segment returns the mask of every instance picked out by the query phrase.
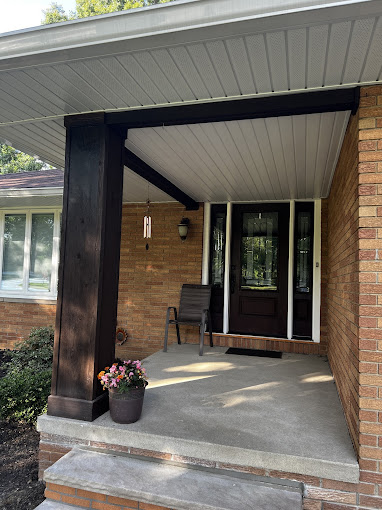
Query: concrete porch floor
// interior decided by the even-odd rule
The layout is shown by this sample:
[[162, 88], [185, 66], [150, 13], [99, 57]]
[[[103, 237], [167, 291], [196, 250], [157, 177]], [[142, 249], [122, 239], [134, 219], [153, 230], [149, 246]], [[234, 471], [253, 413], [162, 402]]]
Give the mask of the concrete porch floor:
[[334, 382], [326, 358], [309, 355], [283, 354], [282, 359], [263, 358], [225, 354], [226, 348], [206, 348], [204, 357], [198, 357], [198, 345], [170, 345], [168, 353], [158, 352], [144, 360], [149, 379], [141, 420], [133, 424], [122, 425], [112, 422], [108, 412], [91, 423], [48, 416], [40, 417], [38, 424], [38, 430], [51, 434], [58, 434], [91, 442], [96, 441], [197, 458], [222, 464], [228, 463], [352, 482], [358, 482], [359, 470]]

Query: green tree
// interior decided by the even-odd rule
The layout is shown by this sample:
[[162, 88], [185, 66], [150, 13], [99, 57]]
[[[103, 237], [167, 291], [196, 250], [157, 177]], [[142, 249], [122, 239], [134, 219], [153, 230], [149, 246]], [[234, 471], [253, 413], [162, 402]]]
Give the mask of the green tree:
[[36, 171], [49, 167], [42, 162], [32, 157], [17, 150], [10, 146], [4, 144], [0, 144], [0, 174], [5, 174], [10, 173], [32, 171]]
[[50, 6], [47, 9], [43, 10], [44, 18], [42, 21], [42, 24], [49, 24], [56, 23], [64, 21], [68, 21], [74, 15], [69, 16], [66, 14], [62, 6], [56, 2], [52, 2]]
[[71, 19], [82, 18], [125, 10], [153, 5], [166, 3], [173, 0], [76, 0], [76, 11], [66, 14], [62, 6], [56, 2], [52, 2], [50, 6], [47, 9], [43, 10], [44, 17], [41, 24], [49, 24], [63, 21], [67, 21]]

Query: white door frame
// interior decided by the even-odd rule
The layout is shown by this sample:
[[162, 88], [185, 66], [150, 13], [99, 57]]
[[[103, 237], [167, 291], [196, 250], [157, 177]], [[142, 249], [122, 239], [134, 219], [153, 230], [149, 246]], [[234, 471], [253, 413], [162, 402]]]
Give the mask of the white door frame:
[[[312, 308], [312, 340], [316, 343], [320, 343], [320, 314], [321, 292], [321, 198], [314, 200], [314, 229], [313, 252], [313, 285]], [[229, 334], [230, 281], [231, 255], [232, 219], [232, 207], [235, 202], [227, 202], [226, 236], [225, 253], [224, 290], [223, 321], [223, 334]], [[290, 206], [289, 241], [288, 278], [288, 302], [287, 325], [287, 338], [293, 341], [293, 283], [294, 261], [294, 234], [295, 212], [295, 200], [289, 200]], [[211, 203], [204, 203], [204, 210], [203, 254], [202, 265], [202, 284], [209, 284], [210, 243], [211, 225]], [[252, 335], [238, 335], [241, 336], [254, 336]]]

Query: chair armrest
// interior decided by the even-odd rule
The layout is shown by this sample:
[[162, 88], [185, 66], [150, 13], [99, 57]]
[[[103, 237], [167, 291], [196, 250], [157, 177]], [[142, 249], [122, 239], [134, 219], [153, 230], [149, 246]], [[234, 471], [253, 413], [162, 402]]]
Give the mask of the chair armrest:
[[[167, 308], [166, 321], [173, 320], [177, 321], [177, 311], [176, 307], [171, 306]], [[174, 318], [175, 319], [170, 319], [171, 310], [173, 310]]]

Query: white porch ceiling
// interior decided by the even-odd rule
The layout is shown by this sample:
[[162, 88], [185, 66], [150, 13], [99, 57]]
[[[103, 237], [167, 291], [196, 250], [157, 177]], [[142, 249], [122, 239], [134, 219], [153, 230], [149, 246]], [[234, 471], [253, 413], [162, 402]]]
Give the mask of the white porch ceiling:
[[[255, 8], [252, 23], [237, 22], [229, 31], [233, 35], [217, 36], [227, 32], [227, 27], [193, 34], [185, 28], [183, 38], [177, 33], [172, 36], [173, 43], [158, 47], [158, 42], [153, 40], [152, 47], [136, 50], [137, 42], [124, 41], [124, 50], [111, 55], [103, 55], [107, 48], [98, 49], [99, 57], [79, 58], [80, 54], [67, 51], [65, 59], [57, 55], [42, 59], [42, 63], [28, 64], [28, 59], [14, 58], [13, 66], [0, 58], [0, 123], [5, 124], [36, 119], [56, 118], [69, 114], [77, 114], [86, 112], [123, 110], [235, 98], [240, 98], [355, 85], [361, 83], [376, 83], [382, 80], [382, 2], [347, 2], [348, 6], [323, 8], [304, 12], [305, 16], [301, 19], [301, 12], [258, 19]], [[8, 40], [11, 53], [13, 37], [16, 45], [20, 37], [10, 35], [0, 39], [0, 45]], [[47, 41], [54, 32], [45, 31], [41, 34]], [[379, 6], [379, 15], [375, 14], [375, 5]], [[34, 134], [31, 126], [24, 128]], [[281, 26], [275, 31], [275, 21]], [[321, 18], [334, 15], [323, 22]], [[168, 12], [163, 5], [163, 14]], [[71, 27], [67, 25], [68, 34]]]
[[[54, 25], [35, 28], [0, 36], [0, 139], [55, 166], [64, 167], [65, 140], [64, 115], [137, 109], [277, 95], [294, 93], [382, 82], [382, 0], [328, 0], [324, 5], [318, 0], [277, 0], [273, 1], [229, 0], [189, 0]], [[346, 113], [326, 114], [138, 130], [130, 130], [128, 144], [135, 153], [197, 200], [271, 200], [287, 198], [314, 198], [327, 194], [347, 119]], [[134, 174], [124, 194], [127, 200], [146, 201], [148, 184]], [[155, 191], [158, 200], [169, 199], [162, 192]]]
[[[328, 195], [333, 175], [349, 117], [349, 111], [273, 118], [150, 128], [129, 130], [126, 146], [148, 164], [197, 201], [247, 201], [320, 198]], [[136, 198], [141, 197], [143, 201], [147, 199], [147, 183], [141, 196], [136, 188]], [[124, 184], [129, 187], [129, 173]]]

